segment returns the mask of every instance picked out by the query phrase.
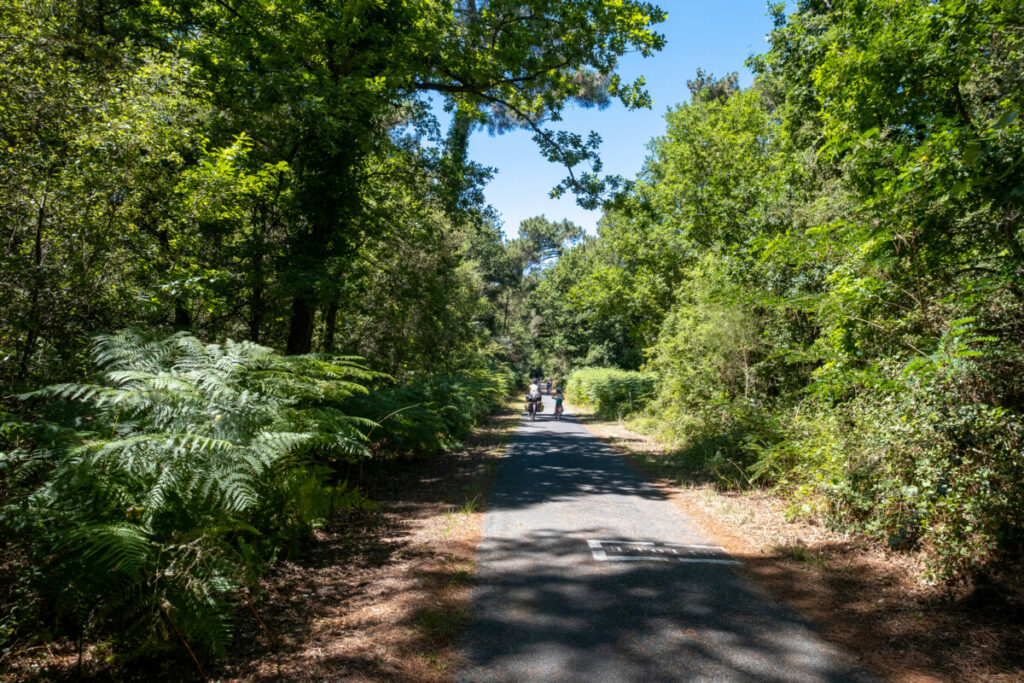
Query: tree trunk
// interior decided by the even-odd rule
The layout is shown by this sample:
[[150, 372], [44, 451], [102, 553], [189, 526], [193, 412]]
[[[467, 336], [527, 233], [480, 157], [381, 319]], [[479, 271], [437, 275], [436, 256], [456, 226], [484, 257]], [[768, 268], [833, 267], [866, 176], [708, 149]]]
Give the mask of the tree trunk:
[[321, 351], [328, 354], [334, 352], [335, 342], [335, 336], [338, 307], [337, 301], [332, 301], [327, 308], [325, 316], [325, 324], [324, 337], [321, 346]]
[[174, 320], [173, 324], [176, 330], [190, 330], [192, 323], [191, 315], [186, 306], [185, 302], [181, 298], [175, 300]]
[[293, 300], [289, 331], [286, 349], [288, 355], [306, 354], [311, 352], [316, 309], [311, 302], [311, 293], [306, 293], [296, 296]]
[[503, 322], [503, 334], [506, 335], [508, 334], [508, 320], [510, 299], [510, 295], [506, 290], [505, 295], [504, 309]]
[[[468, 158], [468, 142], [472, 127], [473, 120], [467, 112], [459, 109], [454, 114], [446, 142], [446, 156], [447, 165], [442, 182], [445, 187], [446, 198], [453, 213], [458, 211], [467, 187], [465, 175]], [[465, 4], [465, 10], [464, 20], [471, 28], [479, 20], [476, 0], [467, 0]]]
[[255, 343], [260, 343], [260, 336], [263, 318], [263, 290], [262, 286], [258, 286], [253, 289], [250, 299], [249, 330], [249, 340]]

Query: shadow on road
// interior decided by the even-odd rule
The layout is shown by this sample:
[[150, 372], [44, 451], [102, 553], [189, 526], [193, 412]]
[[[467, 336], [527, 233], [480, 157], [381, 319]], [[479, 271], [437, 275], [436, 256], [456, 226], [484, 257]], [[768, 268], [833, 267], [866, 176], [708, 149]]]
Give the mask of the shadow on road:
[[466, 661], [460, 681], [547, 680], [687, 680], [828, 681], [873, 680], [816, 637], [796, 612], [761, 594], [726, 565], [690, 556], [687, 561], [594, 554], [588, 541], [622, 539], [627, 541], [671, 543], [694, 551], [708, 543], [671, 504], [664, 493], [626, 464], [611, 448], [571, 420], [524, 422], [503, 459], [490, 501], [484, 539], [478, 548], [479, 573], [476, 579], [472, 615], [461, 649]]
[[598, 571], [581, 536], [601, 533], [601, 529], [582, 529], [570, 535], [554, 529], [540, 529], [519, 540], [486, 540], [480, 551], [481, 566], [472, 633], [465, 640], [464, 654], [471, 665], [461, 680], [552, 680], [571, 670], [579, 680], [690, 680], [694, 679], [778, 681], [833, 681], [872, 680], [819, 641], [809, 638], [807, 626], [798, 614], [764, 598], [724, 565], [665, 562], [605, 562]]
[[594, 437], [583, 439], [579, 431], [569, 431], [576, 420], [569, 417], [560, 422], [553, 419], [524, 422], [522, 429], [510, 445], [506, 457], [516, 459], [516, 468], [504, 468], [500, 482], [493, 492], [489, 505], [491, 509], [516, 508], [598, 494], [612, 494], [633, 496], [653, 500], [667, 500], [666, 496], [655, 486], [637, 475], [613, 450]]

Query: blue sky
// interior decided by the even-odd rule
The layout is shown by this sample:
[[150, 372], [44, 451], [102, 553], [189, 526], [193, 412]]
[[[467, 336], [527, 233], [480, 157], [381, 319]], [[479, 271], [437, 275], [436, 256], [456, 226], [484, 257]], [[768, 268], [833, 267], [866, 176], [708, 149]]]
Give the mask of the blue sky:
[[[744, 66], [747, 56], [767, 50], [765, 37], [771, 29], [766, 0], [663, 0], [658, 4], [668, 12], [668, 20], [657, 27], [667, 38], [667, 46], [648, 60], [632, 54], [622, 58], [619, 71], [626, 81], [643, 75], [655, 104], [650, 110], [629, 111], [616, 102], [604, 110], [572, 108], [556, 126], [584, 134], [593, 129], [602, 136], [601, 156], [607, 173], [633, 177], [640, 169], [647, 153], [647, 142], [664, 131], [663, 115], [668, 108], [689, 99], [686, 81], [693, 78], [698, 67], [720, 76], [733, 71], [739, 72], [741, 86], [750, 85], [753, 76]], [[529, 132], [517, 131], [493, 137], [478, 129], [471, 137], [469, 153], [472, 160], [498, 169], [485, 191], [488, 201], [501, 215], [506, 236], [515, 236], [522, 219], [541, 214], [553, 220], [569, 218], [593, 235], [600, 212], [582, 210], [570, 195], [554, 201], [548, 193], [566, 174], [564, 168], [550, 163], [540, 155]]]

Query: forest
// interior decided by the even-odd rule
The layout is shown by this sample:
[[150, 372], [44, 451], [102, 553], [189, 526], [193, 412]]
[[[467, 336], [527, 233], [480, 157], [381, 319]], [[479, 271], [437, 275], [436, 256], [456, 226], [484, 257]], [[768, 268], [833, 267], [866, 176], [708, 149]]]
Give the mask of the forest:
[[[358, 486], [364, 463], [412, 461], [454, 446], [531, 375], [553, 374], [570, 397], [669, 442], [678, 461], [727, 488], [769, 488], [787, 499], [792, 515], [818, 519], [896, 550], [925, 553], [931, 582], [954, 582], [1001, 570], [1024, 554], [1024, 0], [806, 0], [769, 6], [774, 25], [764, 52], [748, 59], [753, 85], [699, 70], [667, 113], [636, 179], [604, 174], [597, 137], [558, 126], [570, 107], [651, 106], [642, 81], [625, 82], [615, 71], [627, 52], [652, 56], [664, 46], [662, 8], [636, 0], [149, 0], [10, 0], [0, 10], [0, 649], [64, 636], [79, 642], [109, 637], [120, 652], [149, 653], [181, 640], [221, 656], [232, 642], [232, 616], [271, 566], [338, 512], [374, 506]], [[532, 133], [537, 153], [566, 170], [554, 193], [603, 211], [596, 236], [567, 221], [538, 216], [505, 228], [482, 194], [492, 170], [468, 158], [471, 137], [518, 129]]]
[[576, 370], [567, 387], [609, 413], [632, 413], [634, 424], [674, 445], [679, 459], [733, 487], [772, 486], [790, 498], [792, 515], [819, 516], [835, 527], [860, 532], [892, 547], [926, 551], [933, 581], [981, 574], [1024, 550], [1024, 309], [1023, 147], [1024, 2], [810, 1], [789, 16], [777, 5], [768, 51], [749, 60], [756, 82], [740, 91], [734, 74], [721, 78], [701, 72], [688, 83], [692, 97], [667, 113], [664, 133], [651, 141], [645, 167], [630, 187], [607, 205], [596, 237], [581, 240], [550, 269], [530, 294], [534, 314], [547, 321], [537, 338], [540, 356], [564, 367], [607, 366], [635, 372]]

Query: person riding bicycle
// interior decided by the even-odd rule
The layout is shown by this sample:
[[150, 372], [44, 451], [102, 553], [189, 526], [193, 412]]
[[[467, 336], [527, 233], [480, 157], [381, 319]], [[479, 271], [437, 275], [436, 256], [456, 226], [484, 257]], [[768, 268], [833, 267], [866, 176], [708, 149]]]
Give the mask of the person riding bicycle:
[[541, 393], [539, 385], [537, 380], [532, 379], [527, 394], [527, 402], [541, 401]]
[[546, 391], [550, 396], [552, 384], [552, 380], [549, 376], [546, 380]]
[[554, 409], [556, 416], [560, 416], [563, 412], [563, 406], [564, 396], [560, 387], [556, 387], [554, 397], [555, 408]]

